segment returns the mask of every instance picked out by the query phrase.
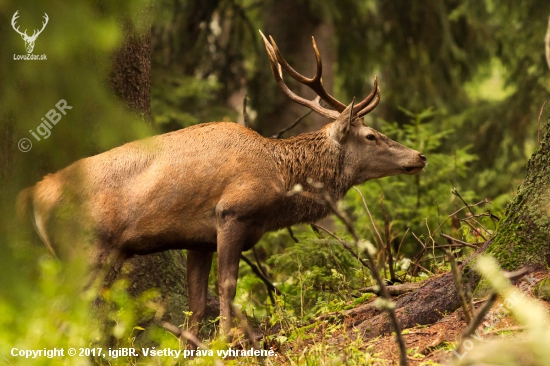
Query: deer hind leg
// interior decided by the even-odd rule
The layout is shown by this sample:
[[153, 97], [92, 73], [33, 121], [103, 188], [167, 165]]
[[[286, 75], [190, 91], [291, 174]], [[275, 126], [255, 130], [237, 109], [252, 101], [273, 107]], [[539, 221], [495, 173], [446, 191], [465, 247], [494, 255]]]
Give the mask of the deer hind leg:
[[[189, 308], [192, 313], [189, 326], [189, 330], [194, 336], [198, 337], [200, 327], [200, 323], [205, 313], [207, 300], [208, 278], [212, 262], [213, 252], [208, 252], [189, 250], [187, 252], [187, 274], [189, 297]], [[190, 344], [190, 348], [194, 349], [196, 347]]]
[[110, 251], [97, 249], [91, 254], [86, 255], [90, 258], [91, 263], [85, 283], [84, 290], [88, 290], [92, 289], [93, 292], [99, 294], [105, 289], [109, 288], [113, 285], [125, 262], [130, 256], [124, 252], [116, 250]]

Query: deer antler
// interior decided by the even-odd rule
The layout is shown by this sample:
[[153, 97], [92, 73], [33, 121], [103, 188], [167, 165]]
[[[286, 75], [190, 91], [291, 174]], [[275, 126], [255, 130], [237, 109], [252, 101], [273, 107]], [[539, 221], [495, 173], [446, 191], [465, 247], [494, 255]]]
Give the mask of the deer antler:
[[[325, 89], [322, 82], [322, 61], [314, 37], [312, 37], [312, 42], [317, 64], [317, 69], [313, 78], [308, 78], [294, 70], [283, 57], [275, 42], [271, 36], [269, 42], [260, 30], [271, 63], [272, 71], [278, 85], [291, 100], [308, 107], [318, 113], [328, 118], [334, 119], [346, 108], [345, 104], [339, 101], [329, 94]], [[380, 98], [380, 90], [378, 86], [377, 78], [375, 77], [373, 88], [371, 92], [366, 98], [354, 106], [352, 114], [361, 117], [367, 114], [375, 108], [379, 102]], [[317, 93], [318, 97], [313, 100], [308, 100], [300, 97], [293, 93], [286, 85], [282, 79], [282, 66], [294, 79], [310, 88]], [[322, 107], [318, 102], [322, 99], [337, 111], [335, 111]]]
[[46, 14], [42, 17], [46, 19], [45, 20], [42, 24], [42, 29], [38, 30], [40, 31], [34, 30], [32, 37], [31, 35], [31, 38], [37, 38], [39, 34], [43, 31], [47, 24], [49, 20], [49, 18], [47, 14], [45, 13]]
[[359, 103], [354, 107], [354, 113], [356, 113], [358, 117], [362, 117], [367, 114], [371, 112], [378, 104], [380, 100], [380, 89], [378, 85], [377, 77], [375, 77], [374, 82], [373, 89], [365, 99]]
[[341, 113], [347, 106], [337, 100], [329, 94], [324, 88], [321, 77], [322, 77], [322, 62], [314, 37], [312, 37], [312, 43], [315, 54], [317, 65], [317, 69], [313, 78], [308, 78], [302, 75], [293, 69], [283, 57], [273, 38], [270, 35], [270, 40], [276, 55], [278, 61], [287, 72], [297, 81], [309, 87], [314, 91], [327, 103]]
[[12, 18], [11, 24], [14, 30], [27, 40], [33, 40], [37, 38], [38, 36], [44, 29], [48, 23], [49, 19], [48, 15], [46, 14], [42, 17], [46, 19], [45, 20], [42, 24], [42, 28], [39, 30], [34, 30], [32, 35], [30, 36], [27, 35], [26, 31], [26, 28], [24, 32], [19, 31], [19, 26], [16, 27], [16, 19], [19, 18], [18, 11], [16, 11]]
[[19, 17], [18, 12], [19, 11], [16, 11], [12, 18], [11, 24], [13, 28], [16, 32], [22, 36], [27, 37], [29, 36], [26, 34], [26, 30], [23, 32], [19, 31], [19, 27], [18, 25], [16, 29], [16, 19]]
[[319, 102], [320, 102], [321, 96], [316, 97], [314, 100], [309, 100], [301, 97], [292, 92], [285, 84], [282, 78], [282, 71], [281, 66], [278, 62], [276, 53], [271, 43], [267, 39], [261, 31], [259, 31], [264, 41], [265, 45], [271, 65], [272, 72], [277, 84], [286, 95], [292, 100], [297, 103], [305, 106], [311, 109], [317, 113], [329, 119], [335, 119], [340, 115], [339, 111], [335, 111], [322, 107]]

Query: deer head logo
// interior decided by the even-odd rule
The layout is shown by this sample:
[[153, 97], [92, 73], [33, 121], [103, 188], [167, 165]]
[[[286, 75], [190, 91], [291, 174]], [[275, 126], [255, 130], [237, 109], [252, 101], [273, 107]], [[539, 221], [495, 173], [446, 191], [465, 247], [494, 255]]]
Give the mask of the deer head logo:
[[27, 29], [23, 32], [19, 31], [19, 26], [16, 27], [16, 20], [19, 16], [17, 10], [12, 18], [11, 24], [14, 30], [19, 34], [20, 34], [24, 41], [26, 50], [29, 54], [33, 52], [34, 45], [37, 38], [42, 31], [43, 31], [47, 24], [49, 19], [47, 14], [45, 13], [44, 17], [45, 21], [42, 24], [42, 29], [38, 30], [34, 30], [33, 34], [30, 36], [27, 35]]

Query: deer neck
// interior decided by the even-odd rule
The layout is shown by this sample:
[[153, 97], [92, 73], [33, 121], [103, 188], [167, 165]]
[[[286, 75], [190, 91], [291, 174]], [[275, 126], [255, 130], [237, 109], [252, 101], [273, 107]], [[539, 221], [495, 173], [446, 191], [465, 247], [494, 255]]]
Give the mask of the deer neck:
[[290, 191], [299, 183], [305, 191], [317, 194], [320, 190], [313, 187], [310, 182], [323, 184], [323, 190], [329, 194], [334, 201], [341, 199], [352, 186], [352, 178], [344, 168], [344, 153], [338, 145], [328, 138], [324, 130], [302, 134], [288, 139], [274, 140], [269, 140], [273, 145], [273, 156], [280, 174], [283, 179], [286, 191]]

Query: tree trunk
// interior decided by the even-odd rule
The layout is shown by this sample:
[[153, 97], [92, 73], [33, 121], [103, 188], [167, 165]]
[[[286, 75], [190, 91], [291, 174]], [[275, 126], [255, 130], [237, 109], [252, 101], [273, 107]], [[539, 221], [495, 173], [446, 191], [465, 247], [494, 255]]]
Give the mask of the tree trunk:
[[527, 264], [546, 266], [550, 261], [550, 130], [547, 130], [539, 148], [532, 156], [528, 163], [526, 176], [516, 195], [506, 209], [505, 217], [501, 222], [493, 244], [489, 247], [488, 252], [496, 257], [500, 264], [507, 270], [513, 270]]
[[[154, 314], [156, 319], [152, 316], [138, 320], [141, 326], [145, 326], [155, 322], [165, 321], [177, 325], [183, 324], [185, 320], [183, 311], [188, 309], [188, 295], [186, 271], [186, 260], [182, 250], [173, 250], [160, 253], [141, 256], [135, 256], [125, 262], [123, 268], [113, 266], [107, 284], [117, 279], [124, 278], [128, 279], [128, 291], [133, 297], [137, 298], [148, 290], [155, 289], [160, 293], [162, 314]], [[130, 21], [124, 20], [125, 44], [113, 57], [113, 71], [111, 75], [110, 84], [115, 92], [132, 110], [137, 112], [144, 118], [146, 122], [150, 124], [150, 95], [151, 41], [150, 26], [141, 35], [137, 33]], [[218, 315], [218, 306], [217, 299], [209, 293], [206, 317], [214, 317]], [[144, 12], [144, 17], [148, 17], [148, 13]]]
[[[528, 163], [526, 176], [516, 195], [506, 210], [505, 216], [500, 225], [493, 244], [489, 247], [488, 252], [495, 256], [502, 267], [508, 270], [513, 270], [525, 265], [531, 265], [540, 267], [549, 266], [550, 260], [550, 129], [547, 123], [546, 131], [538, 149], [531, 157]], [[550, 17], [545, 38], [545, 51], [548, 65], [550, 69]], [[541, 110], [539, 121], [543, 115]]]
[[[150, 27], [141, 34], [137, 34], [129, 19], [125, 19], [123, 23], [125, 38], [125, 42], [122, 48], [115, 53], [113, 63], [113, 69], [110, 79], [111, 87], [120, 98], [134, 111], [140, 113], [143, 117], [149, 121], [151, 112], [150, 107], [150, 99], [151, 85], [150, 81], [151, 59], [151, 40]], [[144, 14], [145, 19], [148, 16]]]

